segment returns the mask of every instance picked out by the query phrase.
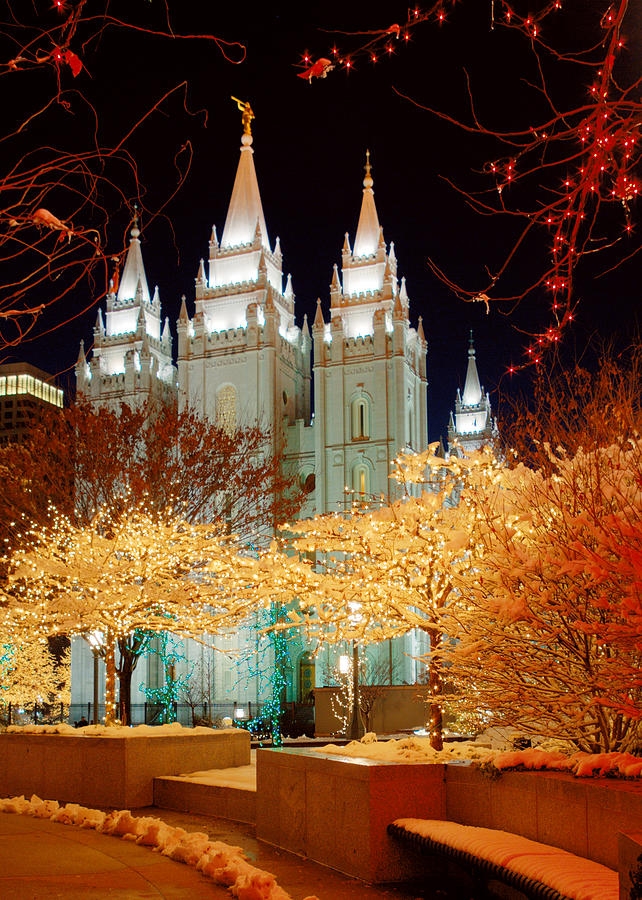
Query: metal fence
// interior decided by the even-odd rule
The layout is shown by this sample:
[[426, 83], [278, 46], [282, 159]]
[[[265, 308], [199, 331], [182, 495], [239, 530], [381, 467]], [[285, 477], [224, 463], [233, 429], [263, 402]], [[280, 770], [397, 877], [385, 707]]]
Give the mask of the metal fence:
[[[183, 703], [174, 703], [169, 720], [189, 727], [197, 725], [220, 726], [224, 718], [228, 718], [242, 727], [252, 720], [252, 731], [258, 734], [269, 729], [267, 722], [262, 723], [264, 705], [256, 702], [243, 702], [227, 701], [210, 704], [200, 704], [194, 707]], [[0, 724], [51, 724], [68, 723], [72, 725], [92, 723], [94, 719], [93, 702], [81, 704], [54, 704], [8, 705], [0, 710]], [[284, 734], [294, 737], [304, 734], [314, 735], [314, 708], [308, 704], [291, 703], [285, 703], [281, 726]], [[148, 702], [131, 705], [131, 725], [159, 725], [168, 720], [167, 710], [164, 705]], [[104, 722], [105, 708], [103, 703], [98, 708], [98, 722]]]
[[[220, 725], [224, 718], [229, 718], [238, 723], [261, 714], [261, 704], [251, 702], [242, 704], [231, 701], [209, 704], [199, 704], [195, 707], [182, 703], [174, 703], [170, 720], [189, 727], [196, 725]], [[131, 704], [130, 710], [131, 720], [129, 724], [134, 725], [144, 724], [158, 725], [167, 720], [167, 710], [164, 705], [150, 702]], [[72, 704], [69, 708], [68, 721], [74, 725], [84, 716], [89, 723], [93, 722], [93, 704], [89, 702], [85, 704]], [[98, 705], [98, 721], [104, 721], [105, 709], [104, 705]]]

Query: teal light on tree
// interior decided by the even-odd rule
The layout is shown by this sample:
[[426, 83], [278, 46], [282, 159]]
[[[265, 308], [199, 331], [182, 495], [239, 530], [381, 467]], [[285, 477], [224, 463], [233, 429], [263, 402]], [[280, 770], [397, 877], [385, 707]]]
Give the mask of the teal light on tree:
[[181, 663], [190, 663], [184, 653], [184, 642], [175, 635], [169, 632], [161, 632], [158, 637], [157, 646], [150, 646], [149, 655], [157, 654], [161, 663], [163, 675], [163, 684], [153, 688], [141, 683], [141, 688], [144, 692], [149, 702], [159, 705], [161, 709], [161, 723], [168, 723], [175, 720], [175, 712], [180, 694], [186, 689], [191, 672], [179, 672], [177, 667]]
[[246, 653], [240, 662], [245, 668], [244, 678], [248, 681], [256, 677], [259, 696], [266, 696], [261, 715], [249, 720], [247, 727], [254, 735], [268, 730], [273, 746], [282, 746], [282, 726], [288, 681], [288, 674], [291, 670], [290, 650], [293, 644], [284, 631], [274, 627], [286, 620], [286, 606], [279, 603], [272, 603], [269, 608], [260, 612], [254, 625], [249, 627], [257, 634], [256, 651], [251, 650]]

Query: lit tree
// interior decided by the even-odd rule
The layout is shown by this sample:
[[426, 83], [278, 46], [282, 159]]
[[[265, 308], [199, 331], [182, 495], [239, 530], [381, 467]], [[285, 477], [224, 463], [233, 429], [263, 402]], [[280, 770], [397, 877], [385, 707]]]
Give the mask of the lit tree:
[[453, 652], [451, 671], [464, 691], [459, 706], [488, 713], [492, 720], [531, 732], [563, 735], [584, 749], [622, 748], [639, 742], [641, 645], [639, 587], [640, 499], [641, 349], [638, 343], [618, 354], [608, 348], [596, 354], [592, 371], [582, 367], [540, 374], [532, 396], [505, 401], [499, 429], [507, 462], [515, 471], [503, 470], [500, 490], [468, 492], [469, 501], [477, 507], [480, 526], [477, 562], [458, 586], [471, 605], [453, 633], [460, 639]]
[[577, 451], [574, 456], [549, 450], [550, 475], [521, 466], [503, 472], [498, 486], [480, 489], [475, 501], [479, 514], [474, 565], [456, 576], [455, 585], [467, 602], [451, 611], [456, 624], [449, 632], [456, 641], [448, 646], [449, 675], [458, 687], [457, 705], [483, 714], [491, 724], [513, 726], [529, 734], [557, 736], [589, 752], [629, 750], [639, 744], [642, 733], [642, 618], [640, 567], [642, 544], [642, 505], [641, 500], [642, 442], [637, 436], [624, 438], [609, 446]]
[[[484, 478], [493, 479], [497, 465], [490, 453], [479, 453], [470, 458], [443, 458], [434, 456], [435, 444], [426, 453], [400, 456], [393, 476], [403, 483], [421, 483], [425, 490], [373, 510], [355, 504], [349, 512], [317, 517], [285, 526], [295, 536], [292, 545], [314, 563], [292, 557], [263, 557], [249, 574], [248, 600], [278, 596], [282, 603], [294, 603], [286, 621], [276, 628], [303, 626], [305, 636], [318, 646], [324, 642], [366, 644], [378, 642], [421, 628], [430, 637], [429, 696], [439, 698], [442, 691], [442, 619], [447, 608], [458, 599], [452, 580], [456, 569], [470, 565], [473, 535], [471, 511], [465, 499], [465, 485], [472, 470], [482, 472]], [[442, 745], [442, 706], [438, 699], [431, 702], [430, 729], [433, 746]]]
[[69, 703], [70, 657], [68, 650], [64, 651], [58, 659], [51, 652], [46, 640], [37, 641], [27, 640], [16, 642], [0, 637], [0, 704], [17, 704], [24, 705], [38, 703]]
[[187, 662], [184, 652], [183, 642], [174, 635], [165, 631], [160, 634], [154, 644], [147, 644], [150, 653], [158, 656], [161, 662], [164, 678], [161, 686], [154, 688], [140, 685], [149, 701], [160, 706], [161, 710], [162, 721], [167, 723], [173, 720], [175, 706], [182, 694], [187, 688], [193, 667], [193, 663], [185, 673], [177, 671], [177, 664]]
[[[146, 403], [133, 408], [123, 403], [117, 410], [80, 403], [67, 410], [45, 411], [29, 430], [24, 444], [0, 447], [0, 465], [5, 487], [0, 503], [0, 533], [4, 533], [7, 549], [30, 537], [24, 523], [47, 523], [51, 502], [80, 526], [89, 523], [104, 503], [116, 509], [123, 490], [128, 489], [134, 502], [142, 499], [148, 507], [161, 510], [173, 502], [180, 507], [182, 516], [190, 521], [225, 521], [227, 530], [253, 536], [270, 533], [279, 522], [297, 513], [304, 497], [295, 474], [285, 473], [282, 454], [273, 452], [270, 432], [257, 425], [240, 427], [233, 433], [187, 409], [179, 412], [174, 404]], [[148, 649], [149, 635], [142, 630], [118, 637], [121, 717], [130, 720], [131, 679], [138, 660]]]
[[228, 565], [233, 565], [234, 552], [218, 526], [187, 524], [179, 509], [170, 507], [159, 512], [141, 503], [130, 505], [127, 495], [116, 505], [102, 508], [87, 527], [77, 527], [63, 514], [54, 515], [52, 524], [33, 531], [34, 549], [17, 550], [10, 559], [8, 583], [4, 593], [3, 626], [14, 641], [27, 636], [31, 642], [54, 634], [83, 635], [98, 631], [103, 634], [103, 649], [106, 665], [106, 723], [113, 722], [115, 715], [115, 650], [117, 642], [139, 631], [160, 632], [170, 631], [201, 640], [205, 634], [215, 633], [214, 620], [225, 622], [224, 609], [234, 602], [223, 592], [221, 583]]
[[[358, 697], [359, 709], [364, 722], [365, 730], [370, 731], [372, 727], [372, 719], [377, 702], [385, 695], [387, 679], [391, 685], [398, 664], [380, 660], [374, 662], [362, 656], [359, 660], [358, 689]], [[336, 695], [331, 698], [331, 705], [335, 717], [343, 722], [343, 731], [348, 731], [350, 711], [353, 707], [353, 696], [354, 684], [353, 661], [344, 654], [335, 665], [328, 667], [325, 674], [325, 685], [338, 688]]]

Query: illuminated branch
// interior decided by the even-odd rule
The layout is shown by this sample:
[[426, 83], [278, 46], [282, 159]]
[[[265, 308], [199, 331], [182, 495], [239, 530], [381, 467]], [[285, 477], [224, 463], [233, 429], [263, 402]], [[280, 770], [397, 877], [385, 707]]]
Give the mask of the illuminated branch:
[[[17, 122], [11, 122], [11, 112], [6, 112], [7, 132], [0, 137], [4, 159], [13, 159], [0, 179], [0, 349], [12, 348], [34, 334], [34, 327], [42, 313], [89, 279], [95, 291], [90, 306], [102, 297], [108, 288], [111, 260], [125, 256], [126, 241], [114, 248], [110, 225], [113, 214], [136, 204], [145, 211], [136, 163], [125, 146], [134, 131], [176, 91], [186, 90], [185, 82], [171, 89], [142, 114], [116, 145], [101, 146], [98, 114], [82, 90], [87, 52], [110, 27], [173, 40], [197, 40], [215, 44], [228, 62], [242, 62], [246, 51], [242, 45], [207, 34], [181, 35], [172, 30], [168, 12], [166, 29], [151, 29], [109, 16], [109, 2], [102, 0], [103, 11], [95, 14], [97, 3], [87, 4], [87, 0], [54, 0], [53, 8], [44, 13], [34, 7], [15, 12], [14, 5], [6, 2], [4, 21], [0, 29], [0, 77], [6, 78], [5, 87], [21, 91], [22, 100]], [[63, 149], [68, 122], [58, 114], [74, 113], [75, 118], [88, 114], [88, 146], [78, 150]], [[178, 182], [159, 209], [163, 209], [182, 184], [190, 168], [192, 153], [190, 141], [186, 141], [174, 158]], [[58, 134], [61, 146], [38, 146], [37, 126], [47, 135]], [[51, 96], [38, 96], [39, 84], [47, 95], [48, 74], [54, 74], [54, 88]], [[87, 305], [79, 304], [67, 321], [85, 313]], [[33, 96], [22, 93], [28, 78]], [[70, 77], [75, 87], [68, 87]]]
[[[540, 361], [545, 351], [557, 345], [577, 308], [576, 277], [579, 264], [589, 255], [602, 253], [608, 271], [639, 251], [640, 243], [623, 243], [633, 238], [635, 206], [642, 190], [640, 135], [642, 128], [641, 77], [627, 75], [616, 68], [627, 45], [623, 32], [630, 0], [601, 3], [601, 11], [585, 10], [565, 13], [570, 17], [596, 16], [592, 23], [596, 36], [591, 46], [572, 52], [556, 49], [549, 19], [563, 15], [564, 0], [545, 1], [538, 12], [523, 15], [505, 0], [490, 3], [492, 29], [501, 27], [518, 33], [529, 43], [538, 73], [538, 83], [528, 85], [549, 108], [537, 121], [520, 130], [500, 129], [484, 124], [475, 111], [470, 85], [471, 117], [470, 123], [401, 94], [407, 100], [472, 135], [493, 138], [502, 148], [502, 153], [484, 165], [484, 185], [478, 193], [454, 187], [481, 216], [504, 214], [518, 223], [520, 232], [498, 265], [494, 265], [484, 281], [468, 286], [454, 280], [433, 258], [428, 266], [460, 300], [484, 303], [488, 312], [492, 303], [509, 300], [513, 305], [532, 293], [550, 295], [550, 324], [543, 331], [531, 333], [524, 360], [510, 367], [509, 372]], [[351, 69], [359, 57], [369, 57], [373, 63], [394, 52], [399, 37], [407, 41], [415, 24], [431, 21], [443, 22], [453, 4], [442, 0], [425, 10], [411, 9], [406, 23], [379, 31], [339, 32], [354, 49], [347, 51], [331, 50], [335, 68]], [[505, 277], [518, 263], [517, 257], [532, 234], [548, 234], [548, 258], [531, 281], [515, 290], [504, 288]], [[569, 100], [571, 82], [579, 75], [587, 86], [587, 96]], [[613, 225], [614, 211], [620, 225]]]

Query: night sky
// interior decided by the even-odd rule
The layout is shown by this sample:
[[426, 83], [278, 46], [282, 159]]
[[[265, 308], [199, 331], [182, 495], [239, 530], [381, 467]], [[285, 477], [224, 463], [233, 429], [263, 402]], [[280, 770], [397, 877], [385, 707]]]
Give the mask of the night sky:
[[[357, 55], [353, 72], [335, 71], [311, 84], [296, 76], [302, 53], [327, 57], [334, 41], [343, 50], [357, 50], [369, 37], [328, 33], [376, 30], [407, 19], [406, 3], [303, 3], [295, 14], [280, 3], [240, 5], [171, 3], [172, 26], [178, 33], [208, 33], [245, 44], [248, 56], [241, 65], [230, 64], [210, 41], [176, 41], [112, 28], [85, 52], [86, 69], [73, 84], [96, 106], [103, 142], [117, 141], [167, 90], [185, 79], [188, 93], [177, 92], [144, 122], [129, 143], [144, 188], [142, 220], [144, 257], [150, 289], [158, 283], [164, 314], [170, 317], [173, 333], [183, 292], [193, 313], [194, 281], [200, 256], [207, 258], [212, 223], [221, 235], [238, 159], [241, 130], [240, 115], [230, 95], [250, 101], [256, 116], [253, 126], [255, 162], [271, 244], [280, 235], [285, 273], [292, 272], [298, 324], [313, 313], [318, 295], [329, 318], [329, 286], [333, 263], [339, 263], [345, 231], [354, 239], [360, 205], [366, 147], [371, 151], [376, 203], [385, 238], [394, 241], [401, 275], [406, 275], [413, 326], [421, 314], [428, 343], [430, 440], [445, 435], [449, 411], [465, 376], [469, 329], [473, 328], [481, 380], [497, 407], [497, 391], [527, 390], [531, 372], [504, 378], [508, 365], [521, 362], [527, 336], [548, 324], [548, 299], [540, 292], [517, 305], [493, 306], [488, 316], [483, 305], [459, 302], [426, 265], [429, 256], [454, 280], [472, 288], [483, 283], [485, 267], [496, 268], [516, 235], [516, 222], [495, 217], [479, 218], [449, 181], [466, 191], [489, 185], [479, 173], [485, 161], [500, 153], [492, 140], [468, 134], [414, 104], [434, 107], [470, 122], [467, 75], [479, 117], [493, 130], [530, 127], [543, 109], [540, 96], [525, 85], [536, 73], [526, 40], [499, 27], [490, 30], [490, 0], [464, 0], [442, 27], [427, 22], [413, 29], [411, 43], [395, 42], [395, 55], [376, 65]], [[567, 360], [581, 356], [589, 339], [613, 335], [625, 339], [638, 327], [639, 264], [636, 258], [599, 279], [600, 265], [591, 259], [580, 270], [577, 283], [578, 313], [561, 353]], [[18, 348], [10, 358], [29, 360], [57, 374], [74, 364], [81, 336], [89, 346], [96, 315], [95, 307], [63, 328]], [[591, 26], [608, 4], [595, 0], [568, 0], [551, 37], [572, 48], [591, 36]], [[516, 293], [546, 264], [546, 235], [527, 244], [511, 270], [505, 289]], [[112, 2], [111, 11], [152, 29], [165, 27], [161, 0]], [[550, 68], [551, 83], [560, 102], [576, 102], [586, 89], [585, 76]], [[78, 107], [64, 117], [55, 141], [80, 147], [88, 135], [88, 119]], [[642, 14], [630, 11], [629, 48], [623, 71], [629, 77], [642, 58]], [[176, 185], [175, 155], [189, 139], [194, 153], [190, 173], [179, 194], [156, 216]], [[86, 306], [91, 301], [90, 289], [67, 298], [45, 325]], [[114, 248], [121, 247], [130, 214], [124, 206], [113, 210], [111, 225]]]

